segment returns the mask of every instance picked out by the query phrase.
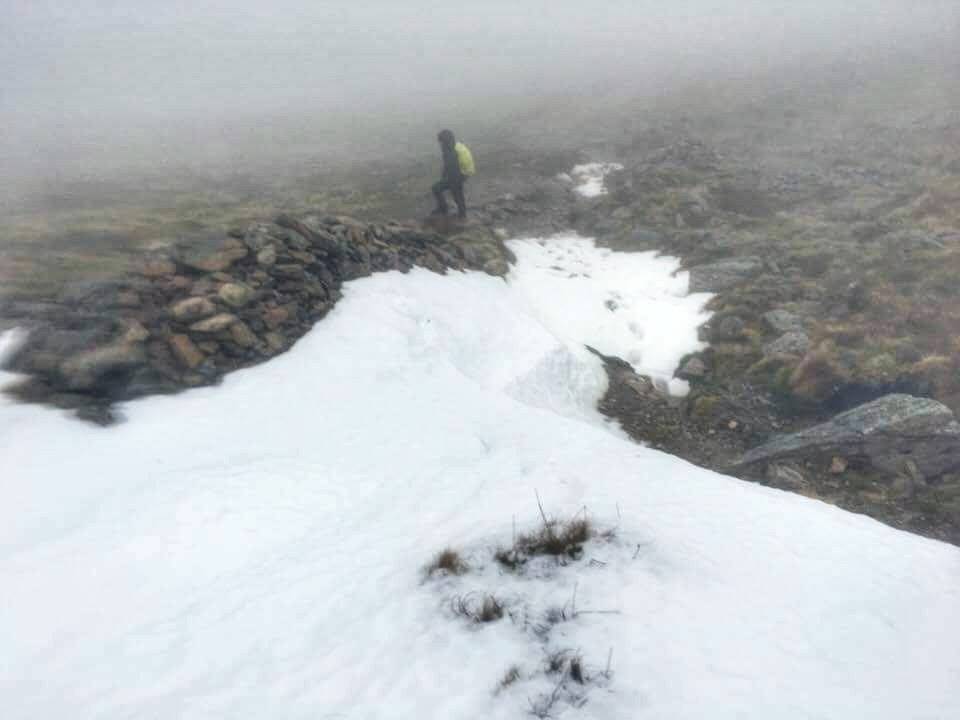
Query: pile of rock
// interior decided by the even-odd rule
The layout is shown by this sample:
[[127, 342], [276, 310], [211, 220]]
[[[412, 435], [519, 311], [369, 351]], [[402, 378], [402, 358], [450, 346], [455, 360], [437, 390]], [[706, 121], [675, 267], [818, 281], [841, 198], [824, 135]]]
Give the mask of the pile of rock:
[[58, 302], [7, 308], [7, 315], [19, 315], [30, 331], [26, 342], [7, 363], [7, 369], [29, 376], [13, 391], [23, 398], [76, 408], [104, 407], [115, 401], [213, 383], [230, 371], [258, 363], [286, 350], [330, 310], [339, 297], [341, 283], [379, 271], [407, 271], [416, 265], [435, 271], [473, 269], [503, 276], [512, 257], [500, 238], [485, 226], [457, 227], [445, 234], [397, 223], [367, 224], [347, 217], [311, 215], [297, 218], [284, 216], [224, 235], [212, 233], [180, 242], [172, 252], [145, 258], [137, 274], [109, 283], [74, 288], [62, 295]]

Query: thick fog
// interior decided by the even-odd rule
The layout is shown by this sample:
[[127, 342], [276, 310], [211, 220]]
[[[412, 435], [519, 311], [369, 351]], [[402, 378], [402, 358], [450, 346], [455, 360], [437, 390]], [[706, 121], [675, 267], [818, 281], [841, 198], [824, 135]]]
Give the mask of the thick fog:
[[[837, 58], [856, 59], [887, 48], [939, 46], [957, 27], [957, 1], [829, 0], [606, 0], [599, 2], [560, 0], [273, 0], [165, 0], [0, 0], [0, 91], [2, 199], [24, 195], [57, 180], [102, 176], [122, 170], [231, 167], [245, 170], [326, 158], [339, 162], [433, 151], [435, 129], [448, 125], [466, 132], [489, 127], [546, 99], [562, 96], [575, 105], [589, 105], [594, 98], [615, 91], [625, 95], [662, 94], [683, 81], [796, 72]], [[549, 132], [550, 117], [529, 118]]]

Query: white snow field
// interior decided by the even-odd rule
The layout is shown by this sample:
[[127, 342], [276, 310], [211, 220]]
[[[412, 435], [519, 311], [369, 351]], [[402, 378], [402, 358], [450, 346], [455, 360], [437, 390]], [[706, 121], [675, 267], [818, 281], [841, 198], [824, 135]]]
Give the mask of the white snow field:
[[[537, 708], [551, 717], [597, 719], [954, 719], [960, 716], [960, 550], [807, 499], [722, 476], [630, 442], [592, 408], [606, 385], [600, 362], [579, 345], [589, 341], [665, 372], [680, 352], [692, 349], [702, 300], [685, 298], [671, 263], [649, 256], [618, 257], [570, 237], [515, 243], [520, 261], [509, 282], [479, 274], [388, 273], [350, 283], [335, 310], [284, 356], [227, 377], [221, 386], [127, 404], [127, 423], [101, 430], [43, 408], [0, 402], [0, 712], [4, 720], [226, 718], [444, 720], [522, 718]], [[588, 542], [583, 558], [561, 565], [540, 561], [518, 575], [498, 568], [492, 549], [540, 522], [535, 492], [549, 513], [567, 517], [584, 509], [598, 527], [616, 527], [615, 537]], [[477, 625], [451, 611], [451, 598], [494, 593], [508, 611], [499, 621]], [[424, 580], [422, 566], [447, 545], [460, 549], [473, 569], [464, 576]], [[548, 655], [561, 650], [583, 654], [585, 685], [544, 672]], [[497, 692], [498, 681], [515, 665], [519, 679]], [[566, 620], [547, 627], [550, 608], [565, 608]]]

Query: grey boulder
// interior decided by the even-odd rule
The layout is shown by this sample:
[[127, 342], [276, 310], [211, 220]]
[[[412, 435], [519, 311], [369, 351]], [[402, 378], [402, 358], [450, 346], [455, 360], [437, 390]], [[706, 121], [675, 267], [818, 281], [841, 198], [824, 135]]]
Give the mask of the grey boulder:
[[790, 459], [796, 459], [829, 462], [833, 456], [862, 460], [882, 471], [895, 475], [918, 472], [924, 477], [936, 477], [960, 467], [960, 425], [950, 408], [934, 400], [901, 394], [891, 394], [836, 416], [830, 421], [778, 439], [747, 452], [736, 466], [744, 467]]

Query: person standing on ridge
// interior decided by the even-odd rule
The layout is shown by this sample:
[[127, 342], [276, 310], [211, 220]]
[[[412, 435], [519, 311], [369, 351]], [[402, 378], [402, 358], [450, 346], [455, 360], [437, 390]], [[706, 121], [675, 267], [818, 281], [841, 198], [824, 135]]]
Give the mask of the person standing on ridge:
[[451, 130], [443, 130], [438, 135], [438, 139], [441, 149], [443, 164], [442, 179], [434, 185], [432, 189], [437, 205], [433, 215], [446, 215], [448, 211], [448, 206], [445, 196], [445, 191], [450, 191], [458, 210], [458, 216], [461, 220], [466, 218], [466, 204], [464, 192], [464, 185], [467, 178], [473, 175], [475, 171], [473, 158], [468, 148], [463, 143], [457, 142]]

